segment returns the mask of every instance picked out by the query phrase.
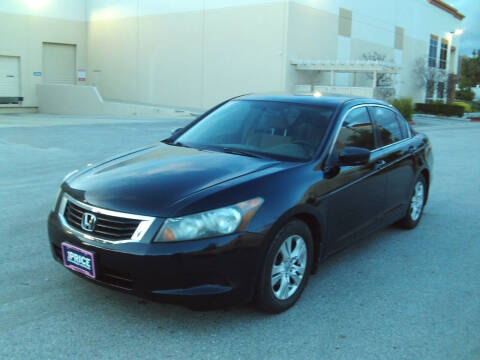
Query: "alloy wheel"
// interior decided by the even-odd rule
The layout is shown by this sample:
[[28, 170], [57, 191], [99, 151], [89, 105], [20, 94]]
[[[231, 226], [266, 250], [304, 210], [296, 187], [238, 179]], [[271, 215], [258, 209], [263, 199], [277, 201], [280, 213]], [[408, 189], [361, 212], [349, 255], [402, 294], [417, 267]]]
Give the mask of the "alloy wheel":
[[307, 247], [304, 239], [299, 235], [292, 235], [285, 239], [276, 254], [274, 260], [271, 273], [271, 284], [273, 293], [276, 298], [281, 300], [285, 300], [291, 297], [297, 290], [301, 284], [304, 276], [307, 264]]
[[418, 181], [415, 186], [414, 193], [411, 200], [410, 209], [410, 215], [412, 220], [415, 221], [420, 217], [424, 203], [424, 199], [425, 195], [424, 185], [422, 181]]

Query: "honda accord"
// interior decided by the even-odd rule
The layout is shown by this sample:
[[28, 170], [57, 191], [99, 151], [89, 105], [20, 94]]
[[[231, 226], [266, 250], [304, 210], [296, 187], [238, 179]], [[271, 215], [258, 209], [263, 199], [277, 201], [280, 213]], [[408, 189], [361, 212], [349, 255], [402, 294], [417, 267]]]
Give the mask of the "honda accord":
[[431, 183], [432, 149], [427, 136], [416, 132], [394, 107], [379, 100], [328, 96], [272, 95], [242, 95], [221, 103], [164, 140], [71, 173], [64, 179], [54, 208], [49, 217], [48, 230], [53, 257], [74, 273], [95, 283], [145, 297], [202, 308], [254, 302], [263, 311], [276, 313], [286, 310], [298, 300], [310, 276], [326, 257], [373, 232], [394, 223], [409, 229], [415, 228], [421, 219]]

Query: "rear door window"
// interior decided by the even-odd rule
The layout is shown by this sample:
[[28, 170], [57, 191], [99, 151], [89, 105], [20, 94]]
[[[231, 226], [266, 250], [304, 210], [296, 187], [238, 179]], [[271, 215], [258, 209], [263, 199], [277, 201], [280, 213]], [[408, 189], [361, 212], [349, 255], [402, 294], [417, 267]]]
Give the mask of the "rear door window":
[[405, 119], [397, 114], [396, 116], [401, 128], [402, 134], [404, 138], [406, 138], [410, 136], [409, 133], [409, 125]]
[[387, 108], [373, 106], [369, 108], [376, 126], [377, 136], [378, 134], [379, 147], [386, 146], [402, 140], [407, 137], [408, 132], [404, 129], [402, 127], [395, 113]]
[[347, 116], [342, 124], [335, 146], [336, 150], [339, 152], [346, 147], [358, 147], [372, 150], [375, 148], [375, 144], [372, 124], [366, 107], [361, 107], [352, 110]]

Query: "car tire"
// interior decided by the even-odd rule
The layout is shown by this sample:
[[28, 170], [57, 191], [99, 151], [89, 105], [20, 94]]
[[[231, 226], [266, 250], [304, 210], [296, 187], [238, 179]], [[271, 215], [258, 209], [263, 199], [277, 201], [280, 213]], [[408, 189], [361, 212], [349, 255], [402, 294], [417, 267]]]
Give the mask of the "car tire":
[[293, 220], [288, 223], [279, 230], [275, 236], [267, 253], [257, 289], [256, 304], [259, 309], [269, 313], [279, 313], [284, 311], [293, 306], [300, 296], [305, 287], [312, 269], [313, 253], [313, 242], [312, 235], [308, 226], [303, 222], [299, 220]]
[[420, 175], [415, 182], [410, 199], [408, 209], [406, 214], [404, 218], [400, 220], [399, 224], [403, 227], [407, 229], [412, 229], [416, 227], [420, 221], [423, 214], [424, 207], [426, 202], [427, 188], [425, 179], [423, 175]]

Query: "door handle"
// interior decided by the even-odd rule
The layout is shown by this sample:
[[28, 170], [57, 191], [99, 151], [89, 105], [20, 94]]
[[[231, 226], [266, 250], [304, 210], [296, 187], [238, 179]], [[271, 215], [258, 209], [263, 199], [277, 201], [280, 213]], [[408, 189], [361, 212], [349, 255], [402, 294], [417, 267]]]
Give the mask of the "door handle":
[[383, 168], [387, 163], [385, 160], [379, 160], [375, 162], [374, 167], [375, 170]]
[[413, 154], [415, 152], [415, 148], [412, 144], [411, 146], [409, 146], [407, 151], [409, 154]]

